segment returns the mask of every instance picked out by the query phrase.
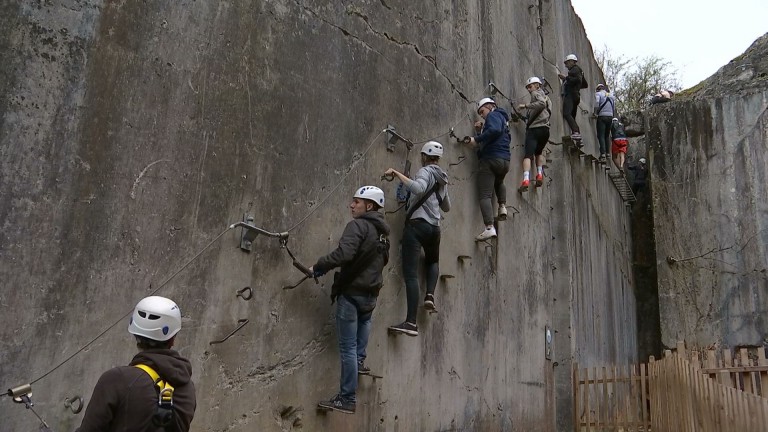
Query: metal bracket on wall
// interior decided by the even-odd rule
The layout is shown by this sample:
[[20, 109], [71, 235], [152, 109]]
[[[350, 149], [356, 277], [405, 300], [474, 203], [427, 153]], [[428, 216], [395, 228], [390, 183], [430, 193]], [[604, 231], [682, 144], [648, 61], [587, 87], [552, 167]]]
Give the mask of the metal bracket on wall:
[[[250, 230], [243, 228], [241, 231], [241, 237], [240, 248], [245, 251], [250, 252], [252, 244], [258, 234], [258, 232]], [[243, 222], [252, 225], [254, 221], [254, 217], [252, 215], [244, 214], [243, 218]]]
[[553, 344], [553, 335], [551, 330], [548, 324], [545, 328], [545, 357], [548, 361], [552, 359]]
[[208, 344], [212, 345], [216, 344], [220, 344], [226, 341], [243, 327], [250, 321], [247, 319], [239, 319], [237, 328], [227, 335], [227, 336], [220, 340], [212, 341]]
[[395, 146], [398, 141], [403, 141], [409, 151], [415, 145], [408, 139], [399, 134], [392, 125], [388, 125], [385, 130], [387, 134], [387, 151], [394, 152]]
[[230, 229], [242, 227], [240, 247], [242, 251], [251, 252], [252, 243], [259, 234], [279, 239], [284, 244], [287, 240], [289, 236], [288, 232], [277, 233], [264, 230], [253, 225], [254, 217], [244, 213], [243, 221], [231, 225]]

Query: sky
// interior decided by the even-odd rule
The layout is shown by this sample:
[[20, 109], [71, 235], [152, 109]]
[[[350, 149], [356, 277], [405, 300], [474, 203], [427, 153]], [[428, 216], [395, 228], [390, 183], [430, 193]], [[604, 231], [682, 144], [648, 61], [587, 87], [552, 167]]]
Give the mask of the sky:
[[759, 37], [768, 32], [768, 0], [733, 0], [729, 1], [709, 0], [571, 0], [573, 7], [582, 20], [594, 51], [607, 46], [614, 54], [620, 54], [627, 58], [640, 58], [650, 55], [657, 55], [671, 62], [677, 69], [682, 88], [689, 88], [712, 75], [721, 67], [742, 53]]

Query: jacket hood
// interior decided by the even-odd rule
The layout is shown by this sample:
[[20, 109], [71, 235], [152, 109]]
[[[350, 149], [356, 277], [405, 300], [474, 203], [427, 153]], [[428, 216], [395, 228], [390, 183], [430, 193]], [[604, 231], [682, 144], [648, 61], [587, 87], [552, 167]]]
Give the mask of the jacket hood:
[[509, 115], [506, 110], [497, 106], [497, 107], [494, 111], [500, 112], [502, 114], [506, 121], [509, 121]]
[[448, 175], [440, 166], [435, 164], [431, 164], [424, 167], [427, 170], [435, 177], [438, 184], [442, 185], [446, 185], [448, 181]]
[[187, 384], [191, 381], [192, 370], [191, 363], [180, 355], [177, 351], [169, 349], [149, 349], [140, 352], [135, 355], [130, 365], [144, 364], [154, 369], [162, 379], [167, 380], [175, 387]]
[[377, 230], [377, 231], [386, 235], [389, 235], [390, 229], [384, 218], [384, 216], [381, 212], [377, 211], [369, 211], [359, 216], [358, 220], [359, 219], [364, 219], [369, 221], [373, 223]]

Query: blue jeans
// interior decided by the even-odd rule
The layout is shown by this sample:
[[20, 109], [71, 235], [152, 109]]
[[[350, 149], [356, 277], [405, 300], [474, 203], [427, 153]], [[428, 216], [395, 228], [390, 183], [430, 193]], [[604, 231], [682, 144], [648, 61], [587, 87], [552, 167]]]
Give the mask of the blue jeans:
[[377, 297], [373, 296], [354, 296], [340, 295], [337, 299], [336, 321], [341, 363], [340, 388], [340, 396], [344, 401], [356, 403], [356, 392], [358, 381], [358, 363], [366, 359], [366, 350], [371, 327], [372, 313], [376, 305]]
[[419, 301], [420, 289], [418, 279], [418, 265], [422, 247], [425, 253], [426, 294], [434, 294], [439, 275], [439, 254], [441, 234], [439, 226], [434, 226], [422, 219], [412, 219], [406, 223], [402, 239], [402, 269], [406, 287], [407, 309], [406, 321], [416, 324], [417, 312]]

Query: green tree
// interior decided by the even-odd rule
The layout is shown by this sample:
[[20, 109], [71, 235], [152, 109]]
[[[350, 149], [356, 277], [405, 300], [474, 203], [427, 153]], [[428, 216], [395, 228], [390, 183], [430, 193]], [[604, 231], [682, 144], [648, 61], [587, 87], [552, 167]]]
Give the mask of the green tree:
[[595, 52], [596, 61], [602, 70], [608, 86], [616, 98], [617, 112], [623, 113], [647, 107], [649, 99], [663, 89], [677, 91], [681, 88], [677, 69], [668, 61], [661, 57], [654, 55], [636, 59], [630, 59], [620, 54], [614, 53], [605, 45], [603, 48]]

